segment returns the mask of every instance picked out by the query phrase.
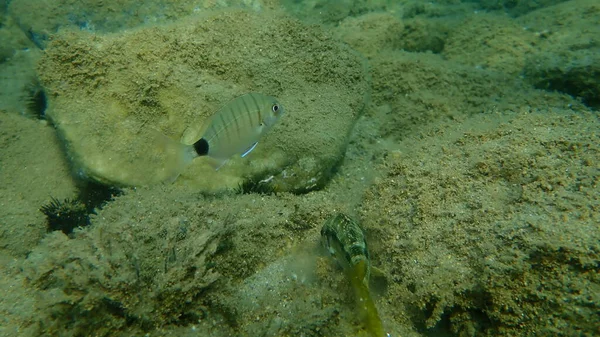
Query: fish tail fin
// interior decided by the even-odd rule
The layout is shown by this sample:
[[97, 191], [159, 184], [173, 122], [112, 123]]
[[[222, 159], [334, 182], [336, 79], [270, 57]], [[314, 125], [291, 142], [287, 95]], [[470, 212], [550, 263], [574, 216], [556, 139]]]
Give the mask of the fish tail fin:
[[163, 181], [173, 183], [190, 163], [197, 157], [197, 155], [194, 149], [193, 145], [187, 145], [174, 140], [163, 134], [157, 131], [153, 133], [156, 140], [161, 154], [163, 163], [162, 168], [162, 173]]
[[368, 279], [366, 283], [364, 277], [366, 274], [365, 269], [366, 271], [365, 261], [362, 261], [353, 267], [351, 274], [351, 283], [355, 293], [357, 307], [358, 313], [365, 325], [365, 328], [372, 337], [379, 337], [386, 336], [379, 314], [369, 290], [368, 285]]
[[359, 315], [365, 324], [365, 328], [372, 337], [383, 337], [387, 335], [384, 332], [383, 326], [379, 314], [372, 297], [366, 285], [362, 284], [355, 288], [355, 291]]
[[190, 163], [196, 158], [193, 146], [180, 143], [178, 143], [178, 148], [175, 152], [175, 157], [172, 162], [168, 162], [166, 166], [167, 170], [172, 173], [164, 180], [170, 183], [173, 183]]

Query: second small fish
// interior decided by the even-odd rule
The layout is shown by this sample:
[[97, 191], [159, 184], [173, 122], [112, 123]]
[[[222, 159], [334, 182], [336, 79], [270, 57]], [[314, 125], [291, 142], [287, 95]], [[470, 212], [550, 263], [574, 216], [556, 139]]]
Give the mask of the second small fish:
[[325, 223], [321, 231], [322, 238], [324, 245], [330, 253], [343, 268], [355, 293], [358, 312], [365, 325], [367, 332], [373, 337], [389, 337], [389, 334], [385, 333], [376, 307], [369, 290], [369, 281], [371, 273], [370, 259], [364, 232], [361, 226], [351, 218], [344, 214], [338, 213], [329, 218]]

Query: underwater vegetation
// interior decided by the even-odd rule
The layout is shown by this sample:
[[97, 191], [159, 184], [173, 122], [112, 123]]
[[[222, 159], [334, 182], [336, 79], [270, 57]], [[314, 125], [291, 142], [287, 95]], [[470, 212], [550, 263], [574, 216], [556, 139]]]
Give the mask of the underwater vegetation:
[[104, 185], [92, 182], [85, 184], [81, 189], [77, 198], [68, 198], [61, 200], [52, 197], [50, 203], [42, 206], [40, 210], [46, 217], [49, 232], [59, 230], [67, 235], [71, 234], [75, 228], [89, 226], [90, 222], [89, 214], [96, 214], [95, 209], [101, 209], [104, 205], [115, 197], [121, 195], [122, 191], [114, 187]]
[[68, 235], [72, 233], [75, 228], [80, 227], [84, 227], [90, 225], [89, 213], [88, 212], [85, 205], [78, 199], [70, 199], [68, 198], [61, 201], [53, 197], [50, 202], [39, 209], [46, 216], [48, 228], [49, 231], [59, 230]]
[[276, 193], [276, 187], [270, 178], [265, 179], [261, 179], [257, 177], [252, 177], [244, 180], [233, 190], [237, 194], [260, 194], [271, 195]]
[[42, 86], [37, 79], [38, 78], [33, 78], [29, 84], [25, 88], [24, 100], [26, 103], [27, 112], [31, 115], [39, 119], [44, 119], [46, 118], [45, 114], [47, 106], [47, 97], [45, 92]]
[[123, 191], [116, 187], [102, 184], [95, 182], [87, 182], [82, 186], [80, 188], [79, 198], [86, 206], [88, 211], [91, 212], [97, 208], [101, 208], [108, 202], [113, 200], [113, 198], [122, 195]]

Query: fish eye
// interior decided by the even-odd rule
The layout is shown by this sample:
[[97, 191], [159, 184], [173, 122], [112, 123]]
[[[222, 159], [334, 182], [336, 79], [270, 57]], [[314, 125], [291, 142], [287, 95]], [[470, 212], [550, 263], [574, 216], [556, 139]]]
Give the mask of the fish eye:
[[279, 111], [279, 106], [278, 104], [274, 104], [272, 107], [272, 111], [276, 113], [277, 112]]

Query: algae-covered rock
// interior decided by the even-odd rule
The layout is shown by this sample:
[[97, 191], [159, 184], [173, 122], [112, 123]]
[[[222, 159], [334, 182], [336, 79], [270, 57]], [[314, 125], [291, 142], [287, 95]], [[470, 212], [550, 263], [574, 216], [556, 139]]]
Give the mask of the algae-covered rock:
[[507, 13], [514, 17], [520, 16], [530, 12], [535, 11], [561, 3], [565, 2], [569, 2], [569, 0], [537, 0], [533, 1], [527, 0], [483, 0], [478, 2], [481, 9], [488, 11], [492, 11], [496, 10], [501, 11], [506, 14]]
[[127, 330], [136, 336], [155, 328], [174, 323], [179, 325], [196, 324], [204, 317], [202, 293], [217, 281], [220, 276], [211, 263], [225, 229], [221, 219], [205, 212], [190, 211], [190, 201], [167, 204], [169, 214], [151, 211], [166, 205], [161, 198], [149, 198], [134, 207], [129, 204], [127, 213], [120, 209], [110, 209], [98, 220], [98, 225], [73, 234], [72, 239], [57, 231], [47, 235], [22, 263], [21, 272], [27, 279], [26, 287], [32, 287], [40, 291], [35, 298], [35, 312], [21, 312], [21, 319], [29, 321], [36, 333], [31, 335], [54, 335], [77, 336], [91, 330], [98, 336], [110, 336], [121, 330]]
[[479, 14], [465, 20], [450, 33], [444, 46], [443, 54], [447, 59], [478, 67], [489, 69], [515, 75], [522, 71], [526, 58], [534, 49], [535, 36], [530, 32], [525, 31], [522, 26], [507, 17], [489, 14]]
[[[47, 45], [49, 36], [65, 26], [95, 32], [113, 32], [150, 23], [161, 23], [170, 22], [195, 12], [211, 9], [233, 6], [241, 6], [254, 9], [261, 9], [263, 5], [261, 0], [226, 0], [222, 1], [204, 0], [186, 0], [176, 1], [154, 0], [122, 0], [107, 2], [92, 0], [73, 1], [69, 0], [57, 1], [15, 0], [7, 2], [7, 11], [17, 22], [20, 27], [38, 47], [43, 48]], [[4, 6], [0, 4], [0, 10]]]
[[361, 209], [363, 224], [367, 232], [371, 254], [395, 282], [390, 283], [386, 301], [403, 304], [394, 306], [392, 315], [402, 319], [408, 312], [415, 327], [430, 329], [442, 328], [455, 334], [471, 336], [553, 335], [559, 331], [566, 335], [594, 335], [599, 325], [599, 280], [597, 270], [600, 259], [599, 233], [597, 229], [600, 200], [597, 190], [599, 153], [596, 116], [590, 112], [551, 109], [532, 113], [521, 111], [475, 115], [461, 122], [438, 122], [399, 143], [397, 149], [386, 157], [383, 167], [388, 172], [379, 177], [366, 195]]
[[577, 0], [539, 10], [531, 13], [518, 19], [520, 23], [534, 33], [538, 39], [537, 44], [538, 48], [528, 56], [524, 70], [525, 78], [537, 88], [566, 93], [579, 98], [587, 105], [594, 108], [600, 107], [600, 48], [597, 43], [600, 35], [600, 4], [593, 0]]
[[444, 60], [440, 55], [408, 53], [401, 50], [379, 54], [370, 63], [373, 81], [373, 92], [372, 99], [375, 121], [380, 124], [380, 135], [385, 138], [401, 139], [417, 131], [424, 125], [444, 119], [461, 120], [468, 116], [491, 110], [518, 109], [524, 106], [534, 106], [541, 108], [556, 106], [565, 106], [578, 103], [566, 95], [549, 93], [533, 89], [524, 81], [516, 80], [510, 75], [488, 69], [477, 69], [459, 62]]
[[104, 182], [126, 185], [143, 185], [161, 182], [173, 175], [169, 163], [173, 161], [172, 154], [164, 150], [162, 133], [177, 141], [191, 130], [200, 130], [208, 118], [220, 107], [235, 97], [250, 91], [276, 96], [287, 111], [281, 120], [260, 142], [256, 149], [246, 158], [233, 158], [217, 172], [203, 158], [197, 159], [178, 180], [205, 190], [214, 190], [236, 186], [246, 176], [257, 177], [275, 175], [273, 180], [279, 190], [310, 190], [322, 185], [341, 158], [347, 141], [347, 136], [363, 107], [368, 87], [364, 65], [360, 57], [316, 27], [308, 27], [277, 12], [258, 14], [237, 10], [189, 18], [176, 24], [129, 31], [122, 34], [94, 35], [84, 32], [62, 32], [54, 38], [39, 66], [40, 76], [49, 93], [48, 116], [52, 119], [65, 142], [70, 158], [78, 168], [81, 175]]
[[[133, 335], [214, 336], [257, 336], [262, 331], [295, 331], [316, 323], [319, 328], [337, 329], [336, 311], [340, 302], [322, 309], [320, 285], [312, 279], [289, 279], [295, 275], [314, 275], [320, 226], [327, 210], [337, 208], [344, 200], [339, 194], [320, 191], [300, 196], [285, 193], [269, 196], [222, 194], [205, 196], [192, 190], [170, 184], [130, 189], [91, 216], [92, 225], [76, 230], [69, 237], [58, 231], [50, 233], [22, 260], [15, 262], [17, 268], [7, 278], [26, 278], [26, 282], [15, 288], [18, 293], [36, 291], [32, 300], [24, 299], [22, 305], [7, 304], [0, 300], [0, 314], [18, 307], [33, 307], [9, 316], [29, 324], [32, 336], [52, 335], [77, 336], [93, 330], [96, 336]], [[15, 328], [12, 321], [7, 327]]]
[[403, 32], [403, 23], [394, 15], [387, 13], [368, 13], [359, 17], [347, 17], [336, 26], [336, 31], [339, 37], [344, 41], [367, 57], [373, 57], [385, 50], [398, 48], [401, 42], [400, 38]]
[[52, 196], [59, 199], [72, 196], [76, 192], [76, 187], [70, 176], [69, 168], [61, 151], [59, 142], [56, 138], [54, 130], [45, 123], [12, 113], [0, 111], [0, 254], [5, 256], [18, 257], [24, 256], [36, 246], [47, 230], [44, 214], [40, 211], [40, 207], [49, 202]]

